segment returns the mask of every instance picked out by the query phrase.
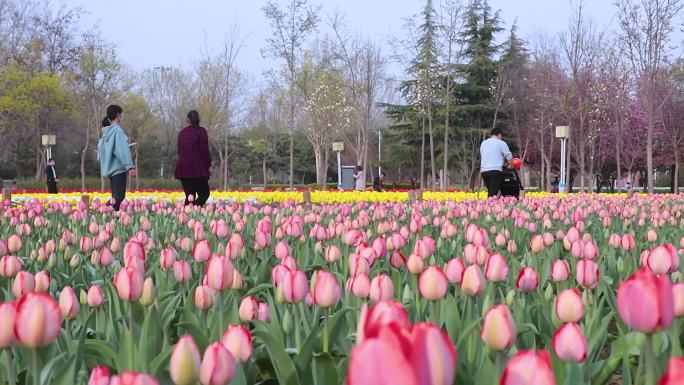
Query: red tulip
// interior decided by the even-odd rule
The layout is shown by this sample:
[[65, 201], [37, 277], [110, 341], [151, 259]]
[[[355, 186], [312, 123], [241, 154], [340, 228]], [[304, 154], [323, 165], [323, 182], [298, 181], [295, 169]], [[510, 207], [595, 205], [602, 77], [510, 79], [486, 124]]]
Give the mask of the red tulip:
[[516, 337], [516, 325], [508, 307], [504, 304], [500, 304], [494, 306], [486, 311], [480, 335], [484, 343], [492, 350], [504, 350], [509, 349], [514, 345]]
[[496, 253], [489, 256], [485, 264], [484, 273], [486, 279], [492, 282], [501, 282], [506, 280], [508, 275], [509, 270], [506, 261], [502, 255], [498, 253]]
[[395, 325], [400, 329], [406, 329], [410, 328], [410, 321], [407, 312], [400, 303], [392, 301], [380, 301], [369, 308], [364, 304], [362, 308], [357, 330], [357, 345], [364, 341], [365, 338], [373, 338], [378, 336], [381, 331], [391, 325]]
[[285, 272], [279, 283], [279, 287], [283, 294], [285, 302], [296, 303], [304, 300], [309, 291], [308, 281], [306, 275], [303, 271], [297, 270], [295, 271], [291, 271]]
[[233, 265], [229, 257], [219, 256], [213, 256], [209, 261], [206, 267], [206, 274], [208, 281], [208, 285], [213, 289], [219, 291], [224, 291], [231, 288], [232, 284], [234, 269]]
[[0, 348], [4, 349], [9, 348], [14, 344], [15, 340], [14, 328], [16, 316], [16, 307], [14, 302], [4, 303], [0, 302], [0, 325], [5, 325], [2, 327], [0, 327]]
[[684, 378], [684, 357], [671, 357], [669, 360], [668, 365], [665, 371], [662, 376], [659, 380], [658, 385], [681, 385]]
[[670, 326], [674, 318], [674, 304], [672, 284], [667, 276], [659, 276], [643, 267], [626, 280], [621, 282], [617, 290], [617, 305], [619, 314], [626, 324], [635, 330], [647, 333], [651, 333], [666, 329]]
[[418, 285], [421, 296], [428, 300], [438, 300], [445, 297], [448, 287], [448, 281], [446, 276], [440, 268], [435, 266], [430, 266], [420, 274]]
[[183, 335], [174, 347], [170, 358], [169, 367], [170, 376], [173, 382], [177, 385], [194, 385], [199, 377], [200, 367], [200, 353], [192, 337], [188, 335]]
[[204, 385], [226, 385], [232, 381], [236, 373], [236, 363], [232, 354], [220, 343], [216, 342], [208, 346], [204, 353], [200, 368], [200, 382]]
[[12, 290], [16, 299], [27, 293], [34, 291], [35, 287], [35, 281], [34, 277], [31, 273], [24, 271], [19, 271], [14, 279]]
[[600, 279], [600, 273], [598, 265], [592, 260], [583, 259], [578, 262], [576, 268], [576, 277], [577, 283], [586, 288], [591, 289], [595, 288], [598, 284]]
[[333, 274], [324, 270], [319, 270], [314, 275], [312, 279], [312, 290], [311, 290], [314, 303], [318, 306], [326, 308], [335, 304], [339, 301], [340, 295], [340, 288], [336, 278]]
[[195, 289], [194, 296], [194, 302], [195, 306], [199, 309], [205, 310], [212, 307], [214, 302], [215, 293], [213, 289], [206, 285], [200, 285]]
[[563, 260], [558, 259], [553, 262], [551, 269], [551, 280], [554, 282], [563, 282], [567, 280], [569, 275], [569, 268], [567, 262]]
[[142, 271], [131, 267], [123, 268], [114, 276], [113, 283], [117, 290], [118, 296], [123, 300], [132, 302], [138, 300], [142, 293], [143, 279], [143, 275]]
[[61, 329], [61, 317], [58, 303], [51, 297], [45, 294], [39, 293], [28, 293], [20, 298], [17, 302], [16, 307], [16, 317], [14, 325], [14, 331], [17, 342], [24, 346], [34, 348], [48, 345], [54, 341], [58, 336]]
[[566, 323], [559, 328], [553, 335], [553, 346], [556, 354], [562, 361], [572, 361], [580, 363], [585, 361], [587, 357], [587, 344], [585, 335], [576, 323]]
[[190, 280], [192, 275], [191, 271], [190, 266], [187, 261], [183, 260], [178, 260], [174, 262], [173, 269], [174, 277], [177, 282], [186, 282]]
[[530, 267], [523, 267], [519, 272], [517, 280], [516, 285], [518, 289], [524, 292], [530, 292], [536, 290], [538, 286], [538, 276], [535, 270]]
[[239, 360], [243, 363], [249, 361], [252, 353], [252, 336], [248, 329], [241, 325], [229, 325], [228, 328], [221, 339], [221, 344], [230, 352], [236, 360]]
[[555, 311], [558, 319], [564, 322], [578, 323], [583, 317], [584, 313], [584, 306], [579, 292], [576, 288], [572, 288], [561, 291], [558, 295], [555, 304]]
[[372, 279], [370, 286], [370, 291], [369, 295], [372, 302], [376, 302], [385, 301], [393, 299], [394, 295], [394, 290], [393, 283], [390, 277], [385, 274], [379, 274]]
[[87, 302], [89, 306], [93, 308], [97, 308], [101, 306], [104, 301], [104, 296], [101, 287], [98, 285], [92, 285], [89, 289], [87, 293]]
[[657, 274], [665, 274], [679, 270], [679, 257], [677, 249], [672, 244], [663, 244], [652, 249], [648, 254], [646, 260], [648, 268]]
[[63, 318], [69, 320], [73, 319], [77, 317], [80, 309], [79, 301], [75, 294], [73, 290], [70, 286], [66, 286], [60, 291], [59, 302], [59, 306], [61, 314]]
[[675, 317], [684, 317], [684, 283], [681, 282], [673, 285], [673, 293], [674, 311]]
[[89, 378], [88, 385], [110, 385], [110, 379], [109, 368], [105, 366], [97, 366], [92, 370]]
[[0, 260], [0, 276], [5, 277], [15, 277], [19, 271], [23, 270], [24, 265], [22, 260], [16, 256], [8, 255], [4, 255]]
[[478, 265], [473, 264], [467, 267], [464, 273], [462, 282], [461, 283], [461, 289], [465, 295], [470, 296], [479, 296], [484, 291], [485, 287], [485, 278], [480, 269]]
[[547, 350], [538, 351], [522, 350], [517, 353], [509, 360], [500, 380], [500, 385], [555, 385], [556, 383], [553, 371], [551, 367], [550, 356]]

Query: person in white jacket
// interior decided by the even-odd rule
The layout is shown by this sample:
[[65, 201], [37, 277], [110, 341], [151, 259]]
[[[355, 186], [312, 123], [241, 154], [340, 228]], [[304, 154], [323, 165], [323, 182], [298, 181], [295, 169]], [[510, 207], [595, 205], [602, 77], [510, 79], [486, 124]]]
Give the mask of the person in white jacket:
[[501, 128], [494, 128], [490, 133], [490, 138], [483, 141], [480, 147], [481, 161], [481, 175], [488, 192], [488, 197], [498, 196], [503, 178], [503, 166], [506, 160], [512, 160], [512, 154], [507, 144], [501, 139], [502, 133]]
[[353, 176], [355, 183], [355, 190], [358, 191], [365, 191], [366, 187], [366, 183], [364, 171], [362, 166], [357, 166], [356, 171], [356, 172]]

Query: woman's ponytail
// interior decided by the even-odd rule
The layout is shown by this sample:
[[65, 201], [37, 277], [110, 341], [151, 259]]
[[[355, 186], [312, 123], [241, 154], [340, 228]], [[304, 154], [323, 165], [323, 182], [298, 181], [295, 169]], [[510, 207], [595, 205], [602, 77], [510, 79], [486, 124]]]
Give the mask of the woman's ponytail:
[[103, 119], [102, 124], [102, 128], [107, 127], [111, 125], [111, 121], [110, 120], [107, 116]]
[[190, 122], [191, 126], [195, 128], [199, 128], [200, 126], [200, 118], [199, 114], [196, 110], [192, 110], [188, 113], [187, 117]]

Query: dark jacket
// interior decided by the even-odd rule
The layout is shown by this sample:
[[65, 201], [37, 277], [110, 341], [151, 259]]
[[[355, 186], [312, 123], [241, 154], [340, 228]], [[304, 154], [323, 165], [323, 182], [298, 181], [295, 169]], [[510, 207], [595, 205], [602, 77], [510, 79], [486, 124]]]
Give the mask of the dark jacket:
[[48, 165], [46, 168], [46, 170], [47, 182], [50, 183], [55, 182], [56, 178], [55, 177], [56, 173], [53, 166]]
[[178, 133], [178, 158], [175, 173], [175, 177], [179, 179], [189, 178], [206, 179], [210, 178], [211, 159], [208, 146], [208, 135], [205, 128], [188, 126]]

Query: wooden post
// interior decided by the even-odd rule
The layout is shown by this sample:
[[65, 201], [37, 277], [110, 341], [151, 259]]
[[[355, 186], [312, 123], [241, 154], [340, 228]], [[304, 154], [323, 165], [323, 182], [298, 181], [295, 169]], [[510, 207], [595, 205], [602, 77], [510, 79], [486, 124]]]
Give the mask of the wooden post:
[[303, 200], [305, 205], [310, 205], [311, 203], [311, 194], [310, 190], [306, 190], [308, 191], [303, 191]]
[[83, 194], [81, 197], [81, 203], [82, 201], [85, 205], [87, 209], [88, 208], [90, 207], [90, 196], [87, 194]]
[[408, 192], [409, 202], [411, 203], [415, 202], [416, 198], [416, 195], [415, 191], [410, 191]]
[[11, 201], [11, 197], [12, 189], [10, 188], [3, 188], [2, 193], [2, 199], [3, 201], [7, 200]]

